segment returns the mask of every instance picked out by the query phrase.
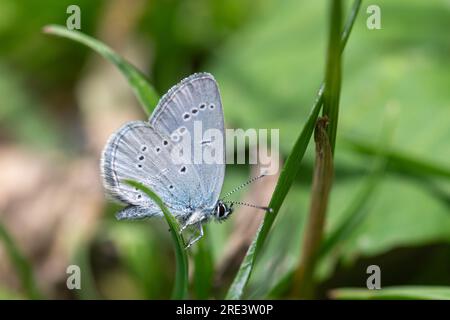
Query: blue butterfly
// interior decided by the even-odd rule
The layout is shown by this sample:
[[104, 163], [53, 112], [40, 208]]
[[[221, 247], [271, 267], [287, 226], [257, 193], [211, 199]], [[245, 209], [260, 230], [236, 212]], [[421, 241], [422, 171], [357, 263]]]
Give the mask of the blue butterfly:
[[[198, 73], [190, 76], [169, 90], [160, 100], [148, 122], [142, 121], [133, 121], [125, 124], [109, 138], [102, 155], [101, 168], [105, 190], [112, 198], [129, 205], [116, 214], [118, 219], [137, 219], [163, 215], [158, 206], [145, 193], [122, 182], [128, 179], [132, 179], [149, 187], [159, 195], [172, 214], [181, 222], [181, 232], [190, 226], [196, 226], [199, 232], [198, 236], [188, 241], [187, 249], [204, 235], [202, 224], [212, 218], [221, 221], [229, 217], [233, 211], [233, 204], [243, 204], [219, 199], [225, 174], [225, 148], [224, 119], [220, 95], [217, 83], [212, 75], [207, 73]], [[195, 154], [189, 155], [186, 162], [174, 161], [174, 152], [183, 140], [191, 150], [203, 150], [210, 147], [216, 151], [214, 163], [195, 162]], [[195, 121], [200, 123], [204, 131], [212, 129], [222, 133], [216, 141], [206, 140], [201, 136], [195, 136]], [[264, 175], [253, 179], [229, 193], [233, 192]], [[267, 210], [269, 208], [253, 206]]]

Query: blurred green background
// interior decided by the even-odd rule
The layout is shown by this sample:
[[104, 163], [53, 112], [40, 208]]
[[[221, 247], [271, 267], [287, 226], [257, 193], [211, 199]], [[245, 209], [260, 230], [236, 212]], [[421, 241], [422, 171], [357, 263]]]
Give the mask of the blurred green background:
[[[161, 95], [185, 76], [197, 71], [209, 71], [216, 77], [221, 90], [227, 128], [280, 128], [280, 161], [286, 158], [306, 119], [324, 74], [328, 15], [326, 1], [175, 0], [129, 1], [1, 0], [0, 5], [0, 123], [0, 222], [9, 232], [32, 266], [39, 286], [49, 298], [121, 298], [162, 299], [170, 297], [175, 268], [171, 240], [164, 221], [117, 222], [113, 216], [119, 207], [103, 198], [98, 165], [101, 148], [109, 135], [125, 121], [144, 117], [130, 89], [115, 68], [78, 43], [42, 34], [42, 27], [48, 24], [65, 25], [69, 4], [77, 4], [81, 10], [81, 31], [106, 43], [142, 70]], [[450, 37], [450, 4], [445, 0], [396, 2], [377, 0], [363, 3], [344, 55], [342, 91], [336, 150], [335, 177], [326, 225], [327, 233], [332, 232], [346, 219], [378, 158], [378, 146], [382, 143], [387, 164], [374, 191], [365, 195], [359, 221], [333, 251], [319, 262], [320, 298], [336, 287], [365, 286], [367, 265], [378, 264], [382, 271], [382, 285], [450, 285]], [[310, 146], [299, 176], [283, 206], [249, 283], [248, 298], [262, 298], [298, 262], [305, 216], [308, 211], [314, 150]], [[242, 237], [234, 231], [250, 220], [239, 220], [238, 211], [226, 224], [209, 224], [202, 246], [193, 249], [192, 260], [204, 246], [212, 252], [212, 260], [205, 259], [203, 264], [213, 264], [215, 272], [205, 271], [204, 277], [211, 286], [205, 295], [193, 287], [192, 298], [220, 298], [226, 290], [252, 234]], [[13, 266], [0, 242], [0, 298], [26, 297]], [[247, 180], [252, 168], [228, 165], [224, 192]], [[65, 285], [68, 264], [81, 265], [83, 290], [68, 291]], [[366, 26], [368, 4], [380, 5], [382, 29], [370, 31]], [[250, 200], [273, 190], [273, 182], [255, 188], [256, 192], [236, 195]], [[347, 12], [351, 3], [345, 1]]]

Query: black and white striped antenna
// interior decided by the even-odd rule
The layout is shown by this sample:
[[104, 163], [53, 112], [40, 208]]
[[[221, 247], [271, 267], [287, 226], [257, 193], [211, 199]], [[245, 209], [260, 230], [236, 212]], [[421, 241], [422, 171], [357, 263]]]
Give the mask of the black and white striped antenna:
[[260, 206], [252, 204], [242, 202], [234, 201], [222, 201], [225, 203], [241, 205], [250, 207], [263, 210], [270, 213], [273, 211], [270, 207]]
[[[222, 196], [222, 200], [228, 197], [232, 194], [246, 186], [266, 176], [266, 174], [262, 174], [260, 175], [252, 178], [246, 182], [235, 188], [229, 192], [223, 197]], [[272, 209], [268, 207], [251, 204], [237, 201], [222, 201], [225, 203], [240, 205], [251, 207], [263, 210], [267, 212], [272, 212]]]
[[235, 188], [223, 196], [222, 199], [224, 199], [228, 197], [232, 194], [246, 186], [256, 181], [261, 178], [265, 177], [266, 175], [267, 174], [262, 174], [258, 176], [252, 178], [246, 182]]

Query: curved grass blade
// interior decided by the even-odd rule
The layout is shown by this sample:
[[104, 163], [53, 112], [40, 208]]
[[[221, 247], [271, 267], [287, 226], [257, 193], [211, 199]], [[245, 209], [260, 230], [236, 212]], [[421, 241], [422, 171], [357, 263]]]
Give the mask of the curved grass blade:
[[[273, 211], [265, 216], [263, 223], [258, 230], [255, 238], [249, 248], [237, 274], [234, 279], [226, 295], [226, 299], [241, 299], [243, 294], [244, 289], [250, 277], [256, 258], [262, 247], [272, 226], [280, 208], [298, 172], [300, 163], [304, 155], [315, 126], [323, 101], [324, 84], [322, 84], [319, 90], [316, 100], [305, 124], [290, 153], [282, 170], [269, 206]], [[356, 0], [353, 5], [348, 21], [342, 34], [340, 46], [342, 52], [346, 44], [361, 4], [361, 0]]]
[[196, 248], [196, 252], [194, 254], [194, 268], [193, 287], [196, 299], [209, 299], [212, 287], [214, 274], [214, 262], [210, 246], [209, 238], [206, 236], [208, 232], [207, 226], [205, 226], [205, 235], [201, 241], [197, 242]]
[[101, 42], [93, 38], [78, 31], [71, 31], [62, 26], [54, 25], [50, 25], [43, 28], [44, 33], [50, 34], [70, 39], [83, 44], [95, 51], [106, 59], [114, 64], [127, 79], [147, 115], [150, 115], [157, 104], [159, 100], [159, 96], [154, 88], [150, 84], [143, 73], [112, 50], [112, 49]]
[[188, 260], [184, 242], [179, 230], [179, 226], [174, 216], [171, 214], [162, 201], [152, 190], [140, 183], [132, 180], [126, 180], [123, 182], [138, 189], [146, 194], [160, 207], [169, 226], [175, 246], [176, 268], [176, 272], [175, 283], [172, 295], [172, 299], [178, 300], [187, 298], [188, 288]]
[[394, 287], [386, 287], [381, 290], [371, 290], [364, 288], [343, 288], [332, 290], [329, 294], [331, 298], [336, 299], [367, 300], [379, 300], [383, 299], [390, 300], [418, 300], [416, 299], [425, 300], [450, 300], [450, 287], [438, 286], [398, 286]]
[[38, 289], [33, 273], [31, 266], [29, 262], [22, 254], [9, 233], [4, 226], [0, 222], [0, 239], [4, 244], [6, 251], [11, 261], [18, 273], [23, 288], [27, 296], [31, 299], [42, 299], [42, 296]]

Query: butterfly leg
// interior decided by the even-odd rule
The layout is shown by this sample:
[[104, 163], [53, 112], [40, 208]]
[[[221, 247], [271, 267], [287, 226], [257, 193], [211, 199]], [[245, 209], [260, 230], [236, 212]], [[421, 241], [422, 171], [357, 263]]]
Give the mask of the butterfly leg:
[[183, 224], [180, 228], [179, 230], [179, 234], [182, 234], [185, 229], [186, 229], [188, 225], [187, 224]]
[[204, 234], [203, 229], [202, 223], [200, 222], [196, 224], [199, 230], [199, 234], [196, 238], [192, 239], [194, 237], [191, 237], [186, 246], [185, 249], [187, 249], [193, 245], [195, 243], [202, 238]]
[[196, 212], [194, 212], [184, 223], [181, 227], [179, 231], [180, 235], [188, 226], [193, 225], [199, 224], [203, 219], [204, 221], [205, 215], [200, 211]]

